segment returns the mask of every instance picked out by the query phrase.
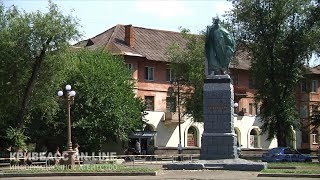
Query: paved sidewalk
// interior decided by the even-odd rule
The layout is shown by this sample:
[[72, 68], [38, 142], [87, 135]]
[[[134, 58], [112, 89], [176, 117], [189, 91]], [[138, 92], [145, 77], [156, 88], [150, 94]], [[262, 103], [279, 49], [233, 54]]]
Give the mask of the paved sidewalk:
[[[106, 179], [119, 180], [132, 180], [136, 179], [143, 180], [198, 180], [219, 179], [245, 180], [251, 180], [258, 179], [256, 180], [285, 179], [297, 179], [291, 177], [287, 178], [271, 177], [257, 177], [258, 173], [259, 172], [237, 171], [211, 170], [174, 170], [176, 171], [170, 170], [171, 171], [165, 170], [160, 170], [157, 176], [89, 176], [66, 176], [44, 177], [27, 177], [5, 178], [1, 179], [16, 180], [54, 180], [58, 179], [73, 180], [102, 180]], [[299, 178], [299, 180], [308, 179], [310, 180], [310, 178]]]

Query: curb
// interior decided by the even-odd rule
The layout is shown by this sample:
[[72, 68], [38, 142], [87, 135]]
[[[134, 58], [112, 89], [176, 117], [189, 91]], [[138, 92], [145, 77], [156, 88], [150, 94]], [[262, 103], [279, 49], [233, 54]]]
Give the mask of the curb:
[[297, 167], [293, 166], [276, 166], [272, 167], [267, 167], [267, 169], [297, 169]]
[[42, 177], [61, 176], [155, 176], [157, 175], [157, 171], [153, 172], [145, 173], [138, 173], [140, 172], [134, 173], [127, 173], [115, 172], [111, 173], [105, 172], [77, 172], [59, 173], [23, 173], [19, 174], [15, 173], [0, 173], [0, 178], [3, 177]]
[[320, 174], [297, 174], [281, 173], [275, 173], [277, 174], [271, 173], [260, 173], [259, 172], [258, 177], [290, 177], [305, 178], [320, 178]]

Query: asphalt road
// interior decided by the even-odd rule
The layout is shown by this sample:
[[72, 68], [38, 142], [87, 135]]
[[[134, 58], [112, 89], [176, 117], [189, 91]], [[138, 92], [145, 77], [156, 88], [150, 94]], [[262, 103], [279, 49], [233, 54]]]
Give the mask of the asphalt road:
[[[218, 179], [247, 180], [251, 180], [256, 179], [260, 180], [281, 179], [297, 179], [295, 178], [285, 178], [273, 177], [275, 178], [267, 177], [257, 177], [258, 173], [259, 172], [237, 171], [211, 170], [169, 170], [161, 170], [157, 176], [89, 176], [63, 176], [57, 177], [59, 176], [51, 177], [26, 177], [4, 178], [1, 179], [16, 180], [55, 180], [59, 179], [70, 180], [103, 180], [107, 179], [118, 180], [132, 180], [136, 179], [141, 180], [149, 180], [153, 179], [162, 180], [199, 180]], [[310, 180], [310, 178], [299, 178], [299, 180], [308, 179]]]

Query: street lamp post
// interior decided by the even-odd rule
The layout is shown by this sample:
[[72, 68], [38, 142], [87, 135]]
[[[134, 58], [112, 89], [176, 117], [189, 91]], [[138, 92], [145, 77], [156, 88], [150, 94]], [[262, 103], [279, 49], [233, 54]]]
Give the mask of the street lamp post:
[[178, 90], [177, 88], [178, 92], [177, 97], [178, 113], [178, 120], [179, 136], [178, 152], [179, 155], [178, 158], [179, 161], [182, 161], [182, 155], [181, 157], [182, 151], [181, 136], [181, 122], [180, 107], [180, 81], [182, 80], [178, 79], [177, 78], [177, 82], [178, 88], [177, 86]]
[[182, 154], [182, 150], [181, 137], [181, 122], [180, 107], [180, 84], [178, 79], [178, 119], [179, 123], [178, 121], [179, 125], [179, 142], [178, 153], [180, 156], [179, 155], [179, 160], [182, 161], [182, 156], [179, 154]]
[[[179, 143], [177, 148], [178, 152], [178, 161], [182, 161], [183, 158], [181, 154], [182, 154], [182, 149], [183, 151], [181, 140], [181, 117], [180, 100], [180, 84], [182, 80], [181, 78], [175, 78], [175, 80], [170, 82], [172, 83], [170, 84], [173, 84], [175, 82], [177, 86], [177, 99], [175, 99], [176, 105], [178, 112], [178, 123], [179, 139]], [[169, 96], [172, 96], [174, 91], [172, 87], [171, 86], [170, 90], [168, 89]]]
[[[65, 97], [67, 103], [68, 119], [68, 144], [67, 142], [68, 149], [66, 152], [68, 156], [67, 160], [66, 165], [74, 165], [75, 163], [75, 156], [74, 158], [75, 151], [73, 151], [71, 137], [71, 116], [70, 107], [72, 103], [73, 105], [74, 99], [75, 94], [76, 96], [76, 92], [72, 90], [71, 89], [71, 85], [66, 85], [65, 88], [66, 93], [64, 97]], [[58, 91], [58, 96], [61, 97], [64, 95], [63, 91]]]

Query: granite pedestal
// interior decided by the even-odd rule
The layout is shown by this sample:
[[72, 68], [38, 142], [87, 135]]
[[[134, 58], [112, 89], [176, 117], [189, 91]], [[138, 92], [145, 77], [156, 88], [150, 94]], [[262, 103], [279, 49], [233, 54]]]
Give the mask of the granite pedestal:
[[165, 168], [172, 170], [181, 170], [186, 169], [190, 170], [213, 169], [248, 171], [261, 171], [267, 167], [267, 163], [261, 162], [254, 162], [242, 159], [239, 158], [237, 152], [237, 138], [234, 129], [234, 95], [233, 86], [229, 75], [214, 75], [204, 80], [204, 131], [202, 135], [202, 143], [201, 147], [200, 160], [195, 162], [186, 162], [172, 163], [162, 166]]
[[238, 158], [237, 149], [237, 139], [234, 130], [233, 113], [234, 115], [234, 95], [233, 86], [230, 79], [229, 75], [216, 75], [211, 78], [205, 79], [203, 92], [204, 94], [204, 117], [204, 131], [202, 137], [202, 141], [200, 159], [205, 160], [231, 159]]

